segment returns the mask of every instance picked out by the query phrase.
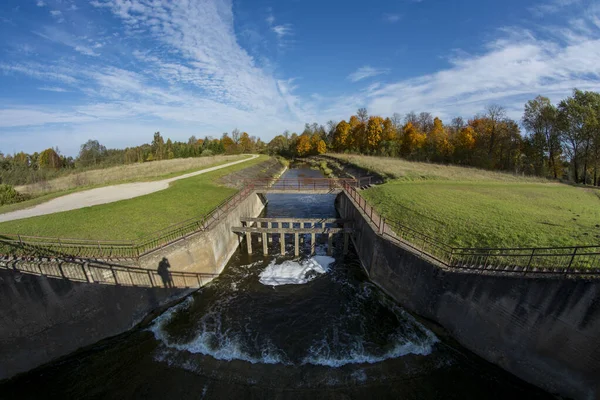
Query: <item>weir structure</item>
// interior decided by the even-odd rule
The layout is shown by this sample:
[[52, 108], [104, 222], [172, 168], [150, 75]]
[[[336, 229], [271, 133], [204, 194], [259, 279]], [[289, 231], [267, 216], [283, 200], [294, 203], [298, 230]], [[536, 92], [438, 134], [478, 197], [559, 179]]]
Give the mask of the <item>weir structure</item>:
[[252, 255], [252, 234], [257, 233], [261, 235], [259, 239], [262, 243], [264, 256], [268, 255], [268, 242], [272, 241], [272, 235], [279, 235], [280, 249], [281, 255], [285, 255], [285, 235], [289, 234], [294, 236], [294, 255], [299, 256], [300, 235], [311, 234], [310, 254], [314, 256], [316, 244], [317, 235], [325, 235], [327, 238], [327, 255], [333, 255], [333, 240], [334, 234], [343, 233], [343, 252], [347, 255], [349, 242], [349, 237], [352, 232], [351, 225], [351, 220], [342, 219], [304, 218], [251, 218], [241, 218], [242, 227], [233, 227], [232, 231], [241, 235], [245, 235], [248, 253]]

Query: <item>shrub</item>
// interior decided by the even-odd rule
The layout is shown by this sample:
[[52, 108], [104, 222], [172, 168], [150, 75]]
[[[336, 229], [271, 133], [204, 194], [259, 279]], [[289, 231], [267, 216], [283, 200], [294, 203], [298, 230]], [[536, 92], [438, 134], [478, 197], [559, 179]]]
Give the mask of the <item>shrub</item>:
[[206, 149], [202, 151], [201, 155], [202, 157], [213, 156], [213, 151], [209, 150], [210, 149]]
[[6, 184], [0, 184], [0, 205], [11, 204], [23, 201], [28, 199], [29, 197], [25, 195], [19, 193], [15, 190], [13, 186]]

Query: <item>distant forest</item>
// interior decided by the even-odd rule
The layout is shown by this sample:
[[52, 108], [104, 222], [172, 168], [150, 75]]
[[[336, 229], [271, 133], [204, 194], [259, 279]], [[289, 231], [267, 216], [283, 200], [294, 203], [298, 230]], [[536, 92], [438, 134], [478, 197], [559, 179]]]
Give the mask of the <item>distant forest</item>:
[[[403, 116], [397, 113], [390, 117], [370, 116], [363, 107], [347, 121], [329, 121], [326, 125], [306, 124], [304, 132], [300, 136], [287, 132], [274, 138], [267, 146], [268, 152], [289, 156], [301, 156], [329, 151], [395, 157], [418, 161], [452, 164], [572, 181], [577, 183], [600, 186], [600, 93], [586, 92], [575, 89], [573, 95], [553, 105], [548, 98], [539, 96], [525, 104], [522, 121], [508, 119], [505, 108], [495, 105], [488, 106], [485, 112], [466, 121], [461, 117], [456, 117], [448, 124], [427, 112], [411, 112]], [[521, 127], [525, 130], [526, 134], [522, 134]]]
[[20, 152], [13, 155], [5, 155], [0, 152], [0, 184], [11, 185], [18, 185], [41, 182], [60, 176], [75, 170], [97, 169], [119, 165], [170, 159], [207, 156], [222, 154], [232, 154], [264, 152], [265, 144], [259, 139], [236, 129], [230, 134], [224, 133], [219, 140], [208, 136], [201, 140], [192, 135], [187, 142], [180, 142], [169, 139], [165, 141], [160, 132], [155, 132], [151, 143], [123, 149], [108, 149], [96, 140], [89, 140], [81, 146], [78, 156], [74, 158], [61, 155], [58, 148], [51, 148], [31, 154]]
[[326, 125], [306, 124], [302, 134], [284, 132], [266, 144], [256, 137], [236, 129], [230, 133], [224, 133], [219, 139], [208, 137], [201, 139], [191, 136], [187, 142], [165, 140], [159, 132], [154, 133], [152, 143], [124, 149], [108, 149], [96, 140], [90, 140], [83, 144], [77, 157], [65, 157], [56, 149], [49, 148], [39, 153], [27, 154], [23, 152], [11, 155], [0, 154], [0, 184], [19, 185], [47, 180], [76, 169], [80, 170], [167, 159], [206, 156], [220, 154], [265, 153], [291, 158], [330, 152], [354, 153], [404, 158], [410, 160], [461, 165], [572, 181], [577, 183], [600, 186], [600, 93], [576, 90], [571, 95], [554, 106], [548, 98], [540, 96], [526, 103], [521, 122], [508, 118], [504, 107], [489, 105], [485, 112], [465, 121], [462, 117], [455, 117], [448, 125], [428, 112], [401, 114], [396, 113], [386, 118], [370, 114], [362, 107], [346, 121], [329, 121]]

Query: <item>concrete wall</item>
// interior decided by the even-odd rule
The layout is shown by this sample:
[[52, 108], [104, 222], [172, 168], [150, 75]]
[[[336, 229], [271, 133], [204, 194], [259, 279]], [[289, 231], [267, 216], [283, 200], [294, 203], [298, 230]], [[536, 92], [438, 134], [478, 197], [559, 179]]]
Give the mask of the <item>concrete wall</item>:
[[377, 229], [369, 223], [346, 195], [341, 193], [338, 197], [338, 209], [342, 217], [354, 219], [356, 231], [353, 240], [363, 265], [372, 280], [410, 311], [441, 324], [464, 346], [489, 361], [498, 365], [517, 376], [548, 391], [577, 399], [600, 399], [600, 280], [517, 277], [450, 271], [422, 258], [377, 234]]
[[[103, 339], [130, 330], [147, 315], [161, 306], [186, 296], [196, 289], [147, 287], [90, 283], [25, 273], [24, 270], [37, 271], [32, 261], [17, 260], [0, 269], [0, 380], [36, 367]], [[240, 226], [240, 217], [257, 217], [266, 204], [260, 196], [252, 194], [242, 202], [209, 231], [200, 233], [166, 247], [141, 259], [138, 265], [155, 271], [163, 257], [168, 258], [172, 271], [220, 273], [239, 244], [237, 235], [231, 232], [231, 226]], [[82, 266], [65, 263], [60, 268], [75, 268], [80, 271]], [[44, 265], [40, 271], [56, 269], [56, 265]]]
[[102, 339], [119, 334], [132, 328], [149, 313], [160, 306], [191, 293], [194, 289], [172, 289], [92, 284], [23, 273], [12, 270], [0, 269], [0, 379], [11, 377], [17, 373], [26, 371]]
[[239, 244], [237, 235], [230, 230], [234, 226], [241, 226], [240, 217], [257, 217], [265, 207], [266, 200], [258, 194], [253, 193], [242, 202], [209, 231], [196, 234], [143, 257], [139, 261], [141, 267], [145, 268], [156, 269], [160, 261], [164, 256], [168, 259], [172, 270], [177, 271], [212, 273], [220, 273]]

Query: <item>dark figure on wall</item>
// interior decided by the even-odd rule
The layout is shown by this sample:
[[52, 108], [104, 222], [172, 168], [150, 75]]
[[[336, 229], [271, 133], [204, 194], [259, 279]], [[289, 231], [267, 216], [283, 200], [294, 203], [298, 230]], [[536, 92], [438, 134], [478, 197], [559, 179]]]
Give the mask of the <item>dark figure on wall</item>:
[[167, 258], [163, 256], [163, 258], [159, 263], [159, 265], [157, 271], [158, 274], [161, 278], [163, 282], [165, 288], [170, 288], [174, 287], [171, 275], [169, 270], [170, 266], [170, 264]]

